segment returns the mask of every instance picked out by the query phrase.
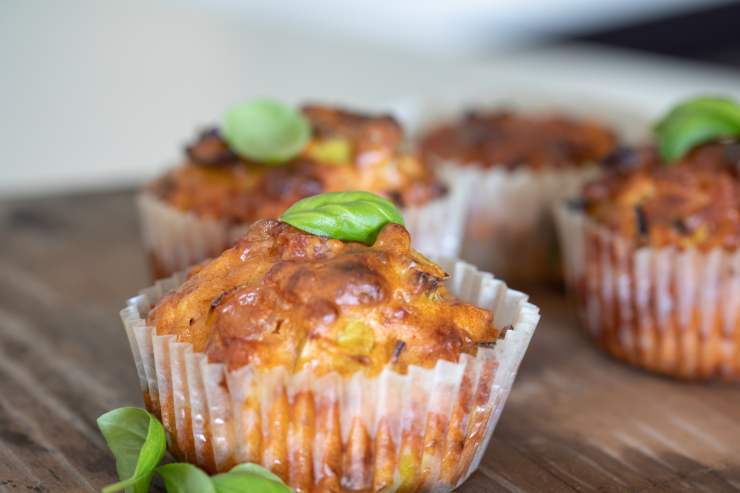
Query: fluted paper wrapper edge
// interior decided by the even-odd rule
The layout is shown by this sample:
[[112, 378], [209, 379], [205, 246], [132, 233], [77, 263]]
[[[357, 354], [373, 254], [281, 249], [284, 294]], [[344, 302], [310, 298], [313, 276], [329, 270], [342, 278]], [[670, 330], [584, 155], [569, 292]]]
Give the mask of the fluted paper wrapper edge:
[[563, 256], [566, 281], [578, 307], [582, 321], [592, 338], [611, 354], [636, 366], [677, 377], [693, 379], [719, 378], [727, 380], [740, 380], [740, 252], [717, 248], [706, 252], [695, 249], [633, 247], [625, 240], [590, 221], [583, 212], [563, 203], [557, 205], [555, 211]]
[[410, 367], [405, 375], [387, 368], [374, 378], [358, 374], [344, 378], [335, 373], [317, 377], [303, 371], [294, 375], [280, 368], [260, 372], [249, 366], [228, 372], [222, 364], [209, 363], [204, 353], [196, 353], [189, 344], [177, 342], [174, 336], [159, 336], [145, 321], [146, 314], [162, 296], [182, 283], [185, 277], [182, 273], [157, 283], [130, 300], [120, 313], [129, 339], [147, 408], [160, 417], [168, 432], [169, 448], [177, 458], [198, 464], [211, 472], [227, 470], [238, 462], [256, 462], [273, 470], [299, 491], [394, 491], [413, 487], [417, 491], [449, 491], [463, 482], [478, 467], [505, 403], [520, 364], [539, 319], [539, 310], [520, 292], [508, 289], [503, 282], [461, 261], [442, 259], [439, 264], [452, 274], [448, 287], [456, 297], [493, 311], [497, 327], [512, 326], [492, 348], [480, 348], [476, 356], [463, 355], [458, 362], [440, 361], [432, 368]]

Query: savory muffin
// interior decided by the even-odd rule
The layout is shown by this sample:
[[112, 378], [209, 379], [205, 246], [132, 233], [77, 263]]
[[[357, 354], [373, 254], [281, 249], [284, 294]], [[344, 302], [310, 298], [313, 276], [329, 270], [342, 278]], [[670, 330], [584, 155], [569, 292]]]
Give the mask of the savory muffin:
[[466, 264], [445, 259], [442, 263], [456, 277], [450, 280], [445, 270], [413, 249], [408, 231], [400, 224], [387, 223], [370, 242], [341, 241], [330, 235], [313, 235], [279, 220], [259, 220], [230, 248], [217, 257], [142, 292], [122, 312], [148, 409], [160, 417], [171, 438], [169, 447], [176, 456], [213, 472], [227, 470], [238, 462], [255, 462], [271, 469], [297, 491], [448, 491], [462, 483], [477, 467], [539, 317], [537, 308], [526, 302], [526, 296]]
[[444, 194], [446, 188], [415, 156], [402, 152], [403, 130], [391, 116], [367, 116], [327, 107], [304, 106], [301, 113], [309, 120], [313, 132], [310, 140], [297, 156], [280, 166], [262, 164], [240, 156], [231, 151], [217, 128], [206, 130], [186, 148], [187, 157], [184, 163], [168, 172], [148, 187], [161, 200], [180, 210], [192, 212], [198, 216], [225, 220], [230, 223], [249, 224], [258, 219], [277, 217], [292, 204], [301, 198], [324, 192], [351, 190], [365, 190], [385, 196], [401, 207], [419, 206]]
[[649, 370], [684, 378], [718, 377], [735, 380], [740, 378], [740, 224], [740, 144], [723, 140], [703, 144], [675, 160], [667, 162], [652, 148], [636, 149], [625, 153], [610, 172], [586, 185], [579, 199], [561, 207], [558, 213], [568, 281], [575, 294], [586, 325], [597, 342], [612, 355]]
[[265, 162], [237, 152], [238, 142], [229, 143], [222, 128], [212, 128], [203, 132], [187, 148], [184, 162], [147, 186], [141, 198], [140, 205], [145, 239], [156, 277], [162, 277], [219, 253], [241, 234], [255, 220], [277, 217], [298, 199], [324, 192], [355, 190], [365, 190], [387, 197], [405, 210], [411, 230], [434, 227], [437, 235], [417, 233], [417, 246], [428, 253], [455, 255], [459, 246], [464, 211], [460, 203], [465, 195], [463, 191], [450, 190], [419, 159], [403, 150], [404, 134], [399, 124], [390, 115], [371, 116], [323, 106], [305, 106], [296, 114], [310, 129], [309, 139], [297, 149], [297, 154], [281, 162]]
[[559, 279], [559, 262], [550, 209], [555, 202], [576, 192], [580, 185], [597, 173], [597, 163], [614, 151], [617, 145], [615, 134], [600, 123], [561, 115], [529, 114], [495, 110], [468, 112], [457, 121], [444, 123], [432, 128], [420, 140], [420, 153], [426, 161], [440, 168], [444, 175], [471, 174], [473, 185], [461, 257], [496, 273], [511, 282], [527, 282]]

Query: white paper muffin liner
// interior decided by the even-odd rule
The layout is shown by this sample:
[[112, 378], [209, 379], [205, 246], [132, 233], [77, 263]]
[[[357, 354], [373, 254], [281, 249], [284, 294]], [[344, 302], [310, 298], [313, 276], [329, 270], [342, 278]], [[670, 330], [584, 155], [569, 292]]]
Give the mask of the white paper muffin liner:
[[574, 210], [564, 203], [557, 206], [556, 215], [563, 254], [566, 281], [575, 298], [583, 322], [589, 333], [607, 352], [636, 366], [678, 377], [693, 379], [717, 377], [728, 380], [740, 380], [740, 252], [715, 249], [707, 252], [691, 249], [634, 247], [627, 241], [590, 221], [582, 210]]
[[147, 408], [160, 417], [168, 433], [170, 450], [180, 459], [196, 463], [212, 472], [227, 470], [238, 462], [260, 463], [282, 476], [291, 486], [301, 492], [322, 491], [448, 491], [459, 485], [477, 468], [506, 401], [520, 363], [539, 320], [539, 309], [528, 302], [526, 294], [508, 289], [503, 282], [458, 260], [441, 260], [440, 265], [453, 275], [447, 285], [454, 296], [493, 311], [497, 327], [511, 326], [492, 348], [480, 347], [476, 356], [464, 355], [455, 363], [441, 360], [431, 369], [410, 366], [404, 375], [387, 368], [372, 379], [359, 373], [343, 378], [338, 373], [316, 377], [305, 371], [293, 375], [281, 368], [262, 372], [249, 365], [230, 372], [221, 364], [208, 362], [205, 354], [194, 352], [190, 344], [177, 342], [174, 336], [158, 336], [144, 319], [160, 298], [185, 280], [183, 272], [159, 282], [129, 300], [121, 315], [131, 346]]
[[[246, 231], [247, 225], [230, 223], [226, 221], [200, 217], [190, 212], [182, 211], [157, 198], [153, 193], [143, 191], [137, 200], [144, 243], [150, 257], [154, 278], [161, 278], [217, 255], [230, 246]], [[470, 186], [470, 178], [466, 176], [449, 177], [445, 182], [448, 187], [448, 194], [422, 206], [406, 208], [402, 210], [407, 229], [413, 239], [413, 247], [427, 255], [457, 257], [460, 251]]]
[[525, 167], [513, 170], [493, 166], [489, 168], [470, 165], [461, 165], [448, 161], [440, 164], [440, 175], [464, 177], [472, 184], [461, 254], [462, 258], [510, 282], [533, 282], [559, 279], [561, 272], [557, 241], [552, 214], [554, 204], [578, 192], [584, 183], [596, 176], [599, 170], [596, 165], [547, 170], [530, 170]]

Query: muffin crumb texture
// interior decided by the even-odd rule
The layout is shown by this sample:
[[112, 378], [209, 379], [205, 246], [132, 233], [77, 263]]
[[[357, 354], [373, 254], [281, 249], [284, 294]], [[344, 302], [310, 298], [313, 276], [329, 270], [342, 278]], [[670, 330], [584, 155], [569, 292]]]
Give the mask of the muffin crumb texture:
[[442, 269], [411, 248], [409, 235], [402, 225], [389, 224], [381, 231], [374, 245], [368, 246], [314, 236], [275, 220], [263, 220], [253, 224], [242, 239], [219, 257], [195, 268], [184, 284], [161, 300], [148, 316], [148, 324], [156, 329], [158, 335], [176, 335], [179, 342], [192, 343], [194, 351], [207, 353], [210, 362], [223, 362], [231, 370], [248, 365], [263, 370], [281, 366], [292, 372], [307, 370], [319, 375], [335, 372], [344, 375], [362, 372], [367, 376], [377, 375], [386, 365], [403, 374], [410, 364], [430, 369], [439, 360], [457, 362], [462, 354], [476, 354], [478, 344], [495, 342], [498, 334], [489, 311], [459, 301], [448, 294], [443, 284], [446, 275]]
[[740, 162], [740, 143], [714, 143], [700, 147], [676, 163], [662, 163], [654, 150], [644, 149], [636, 154], [623, 166], [618, 165], [604, 176], [588, 184], [584, 190], [584, 205], [589, 218], [637, 246], [695, 248], [706, 251], [716, 247], [732, 250], [740, 246], [740, 181], [738, 177]]

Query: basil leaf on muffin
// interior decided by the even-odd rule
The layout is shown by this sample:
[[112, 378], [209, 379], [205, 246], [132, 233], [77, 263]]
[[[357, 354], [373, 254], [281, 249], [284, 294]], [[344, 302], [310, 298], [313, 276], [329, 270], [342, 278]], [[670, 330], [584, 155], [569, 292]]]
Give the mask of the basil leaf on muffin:
[[116, 460], [116, 468], [120, 481], [103, 488], [102, 493], [110, 493], [125, 490], [135, 493], [144, 493], [148, 492], [151, 479], [155, 469], [163, 457], [166, 446], [165, 432], [161, 423], [152, 415], [143, 409], [131, 407], [122, 407], [104, 414], [98, 418], [97, 424]]
[[308, 119], [293, 107], [270, 100], [256, 100], [232, 106], [225, 112], [222, 128], [223, 136], [231, 149], [243, 158], [267, 165], [278, 165], [286, 162], [298, 155], [308, 142], [311, 134], [311, 127]]
[[217, 493], [209, 475], [196, 466], [188, 463], [171, 463], [158, 467], [157, 471], [164, 481], [167, 493]]
[[325, 193], [305, 198], [295, 203], [280, 217], [281, 221], [289, 224], [302, 231], [321, 236], [346, 241], [352, 241], [372, 245], [381, 229], [389, 223], [404, 224], [402, 214], [391, 201], [373, 193], [360, 191], [338, 192]]
[[661, 157], [668, 162], [678, 160], [691, 150], [699, 145], [723, 138], [740, 136], [740, 105], [732, 99], [724, 98], [699, 97], [686, 101], [676, 106], [655, 125], [655, 132]]

